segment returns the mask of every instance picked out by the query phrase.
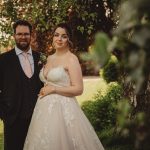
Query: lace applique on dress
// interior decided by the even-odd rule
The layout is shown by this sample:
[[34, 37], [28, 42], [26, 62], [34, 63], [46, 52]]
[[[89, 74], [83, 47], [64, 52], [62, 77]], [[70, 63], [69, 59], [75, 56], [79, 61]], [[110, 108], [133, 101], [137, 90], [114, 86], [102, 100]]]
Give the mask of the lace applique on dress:
[[[90, 123], [82, 111], [75, 98], [71, 97], [62, 96], [57, 94], [51, 94], [39, 99], [38, 99], [35, 107], [31, 122], [24, 146], [24, 150], [104, 150], [104, 149]], [[45, 78], [43, 74], [43, 68], [41, 71], [39, 76], [42, 81], [47, 84], [50, 84], [61, 87], [70, 86], [70, 79], [68, 74], [63, 67], [57, 67], [50, 70]]]

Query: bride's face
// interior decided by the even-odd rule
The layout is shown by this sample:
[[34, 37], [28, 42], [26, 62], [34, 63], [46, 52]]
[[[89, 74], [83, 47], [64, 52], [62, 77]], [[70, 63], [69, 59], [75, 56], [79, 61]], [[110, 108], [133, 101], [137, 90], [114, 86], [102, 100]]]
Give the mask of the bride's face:
[[58, 27], [55, 31], [54, 33], [53, 40], [53, 45], [55, 49], [64, 49], [69, 47], [68, 40], [68, 36], [65, 29], [61, 28], [62, 27]]

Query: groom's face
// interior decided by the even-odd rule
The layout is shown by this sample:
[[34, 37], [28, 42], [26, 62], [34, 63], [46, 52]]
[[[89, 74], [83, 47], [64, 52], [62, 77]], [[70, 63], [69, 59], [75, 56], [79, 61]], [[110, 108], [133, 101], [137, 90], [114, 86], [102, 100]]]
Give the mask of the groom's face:
[[14, 37], [16, 44], [16, 45], [20, 50], [24, 51], [28, 51], [30, 47], [31, 38], [31, 34], [28, 26], [20, 25], [19, 24], [16, 28], [16, 33], [15, 31]]

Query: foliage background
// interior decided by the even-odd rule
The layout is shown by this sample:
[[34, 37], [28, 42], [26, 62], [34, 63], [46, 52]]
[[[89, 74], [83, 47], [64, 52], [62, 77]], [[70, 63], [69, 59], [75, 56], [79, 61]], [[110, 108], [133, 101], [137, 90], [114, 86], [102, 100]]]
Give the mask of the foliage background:
[[98, 33], [96, 37], [95, 44], [95, 54], [90, 57], [95, 59], [97, 64], [102, 67], [106, 68], [105, 67], [109, 61], [111, 54], [113, 54], [117, 57], [120, 68], [119, 68], [119, 79], [120, 83], [123, 87], [123, 94], [124, 100], [118, 104], [118, 115], [116, 135], [119, 132], [121, 136], [126, 137], [131, 143], [132, 149], [139, 150], [149, 150], [150, 148], [148, 142], [150, 135], [150, 127], [149, 129], [150, 121], [149, 117], [150, 111], [150, 81], [149, 83], [150, 72], [149, 68], [150, 62], [149, 55], [150, 57], [150, 9], [149, 11], [150, 5], [149, 0], [133, 0], [131, 1], [124, 1], [121, 6], [120, 13], [120, 18], [118, 28], [115, 29], [111, 38], [104, 33]]
[[23, 18], [30, 21], [33, 25], [35, 30], [35, 35], [37, 40], [32, 42], [35, 48], [41, 51], [46, 51], [50, 50], [50, 40], [51, 36], [50, 34], [55, 25], [61, 22], [68, 22], [73, 29], [74, 37], [74, 42], [77, 48], [77, 49], [86, 51], [93, 40], [93, 35], [98, 31], [103, 31], [109, 33], [109, 34], [115, 23], [115, 18], [113, 21], [114, 11], [118, 5], [120, 1], [118, 0], [100, 0], [102, 1], [96, 0], [92, 1], [88, 0], [69, 0], [65, 1], [61, 0], [31, 0], [3, 0], [0, 5], [0, 27], [2, 34], [0, 46], [1, 45], [7, 46], [10, 42], [12, 33], [12, 28], [11, 30], [12, 23], [19, 19]]
[[[115, 67], [110, 66], [106, 67], [112, 54], [116, 56], [119, 67], [117, 70], [117, 78], [119, 85], [124, 89], [122, 94], [123, 98], [120, 102], [116, 102], [117, 110], [111, 112], [110, 118], [116, 113], [116, 125], [113, 130], [111, 127], [106, 129], [99, 135], [104, 137], [106, 144], [114, 144], [119, 145], [118, 141], [128, 142], [128, 150], [132, 149], [139, 150], [149, 150], [150, 148], [149, 144], [150, 130], [149, 126], [150, 124], [150, 88], [149, 80], [150, 72], [149, 68], [150, 64], [150, 18], [150, 5], [149, 0], [131, 0], [133, 1], [125, 0], [97, 0], [93, 1], [87, 0], [69, 0], [65, 1], [59, 0], [54, 0], [50, 1], [46, 0], [33, 1], [29, 0], [24, 1], [22, 0], [4, 0], [0, 5], [0, 31], [2, 35], [0, 41], [1, 48], [14, 45], [11, 35], [12, 35], [11, 25], [14, 21], [20, 18], [24, 18], [28, 20], [33, 24], [34, 30], [32, 45], [35, 49], [43, 52], [47, 52], [51, 51], [51, 32], [54, 26], [58, 23], [64, 21], [69, 23], [73, 30], [74, 38], [74, 42], [77, 50], [82, 51], [88, 51], [89, 46], [93, 43], [95, 35], [98, 31], [104, 31], [96, 35], [96, 39], [94, 45], [95, 53], [90, 54], [92, 63], [95, 59], [98, 67], [104, 67], [103, 74], [105, 79], [110, 79], [112, 75], [110, 70]], [[100, 108], [96, 107], [102, 105], [105, 110], [114, 110], [114, 109], [109, 108], [109, 103], [105, 103], [110, 101], [110, 107], [114, 104], [110, 99], [109, 95], [106, 100], [100, 102], [100, 105], [96, 99], [95, 104], [91, 102], [85, 106], [88, 117], [93, 119], [92, 113], [97, 114], [94, 122], [96, 127], [101, 122], [97, 120], [100, 116], [95, 112]], [[109, 126], [108, 119], [105, 124]], [[102, 98], [101, 93], [97, 98]], [[109, 135], [116, 135], [113, 137]], [[101, 121], [105, 118], [101, 118]]]

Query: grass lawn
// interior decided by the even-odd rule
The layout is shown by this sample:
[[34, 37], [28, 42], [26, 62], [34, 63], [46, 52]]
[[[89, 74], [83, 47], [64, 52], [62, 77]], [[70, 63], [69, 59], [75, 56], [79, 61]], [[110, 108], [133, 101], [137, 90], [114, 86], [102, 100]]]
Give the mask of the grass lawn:
[[3, 128], [2, 121], [0, 121], [0, 150], [3, 150]]
[[84, 81], [84, 90], [82, 95], [81, 96], [77, 96], [77, 100], [80, 105], [85, 101], [92, 100], [92, 98], [97, 92], [99, 89], [103, 94], [105, 91], [107, 86], [103, 79], [99, 78], [89, 78], [91, 79], [85, 78]]
[[[102, 79], [98, 78], [89, 78], [91, 79], [85, 78], [84, 81], [84, 90], [82, 95], [77, 97], [77, 100], [80, 105], [83, 104], [81, 103], [88, 100], [92, 100], [93, 95], [96, 94], [97, 90], [102, 90], [100, 91], [104, 92], [106, 88], [106, 84]], [[3, 150], [3, 125], [1, 121], [0, 122], [0, 150]]]

